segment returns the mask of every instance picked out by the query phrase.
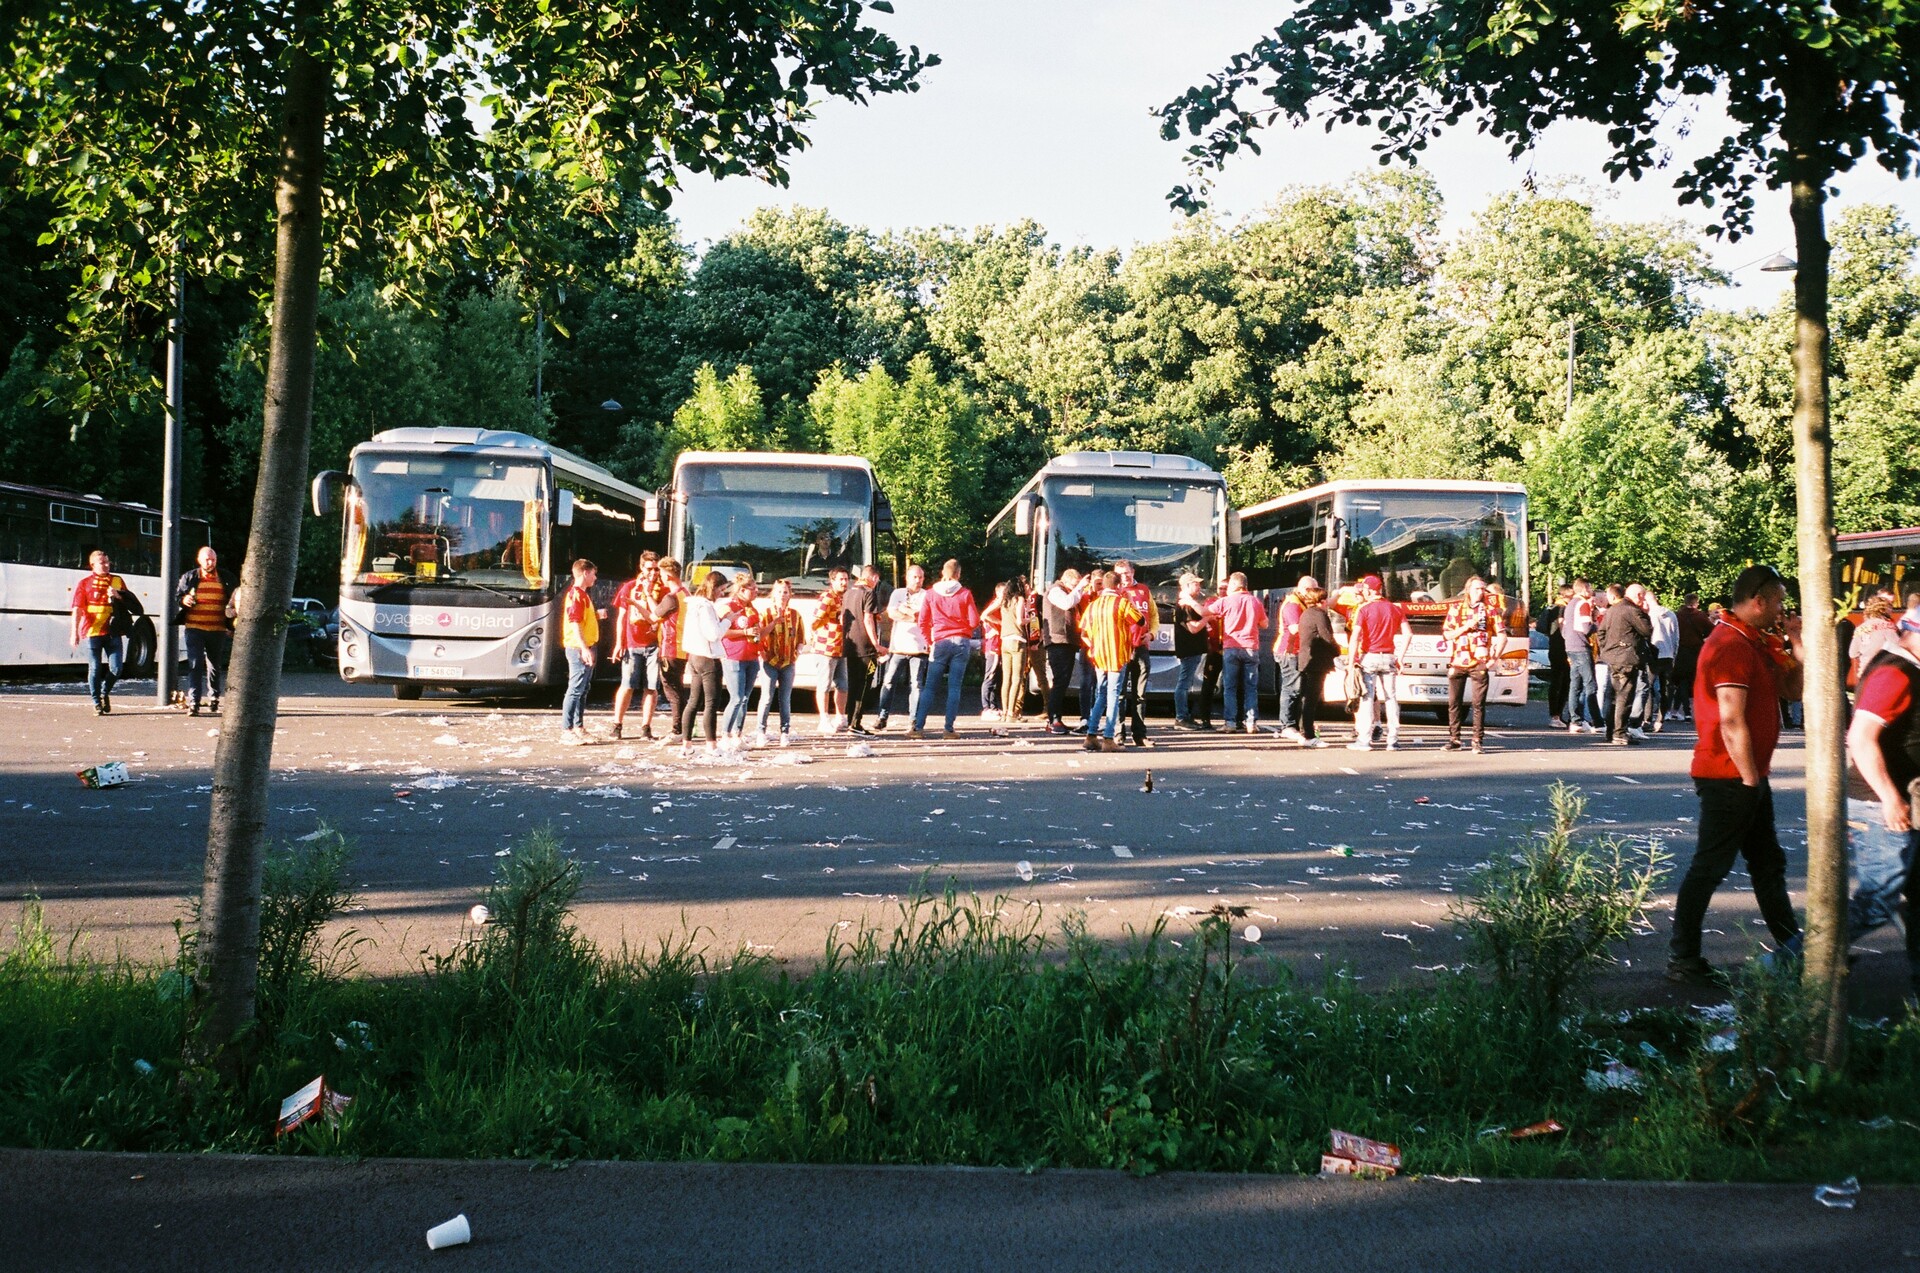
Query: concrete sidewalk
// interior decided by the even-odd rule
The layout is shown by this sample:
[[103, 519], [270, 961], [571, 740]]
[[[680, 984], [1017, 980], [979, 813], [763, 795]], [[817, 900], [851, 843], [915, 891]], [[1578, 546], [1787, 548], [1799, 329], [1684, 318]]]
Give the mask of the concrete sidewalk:
[[[1812, 1187], [1554, 1182], [1461, 1183], [1180, 1175], [1136, 1179], [1113, 1172], [587, 1162], [552, 1171], [511, 1163], [0, 1151], [0, 1270], [383, 1270], [387, 1269], [929, 1271], [1034, 1268], [1122, 1273], [1127, 1270], [1491, 1270], [1838, 1269], [1920, 1267], [1920, 1188], [1866, 1188], [1853, 1211], [1830, 1210], [1814, 1202]], [[425, 1230], [463, 1211], [473, 1225], [472, 1245], [429, 1253]]]

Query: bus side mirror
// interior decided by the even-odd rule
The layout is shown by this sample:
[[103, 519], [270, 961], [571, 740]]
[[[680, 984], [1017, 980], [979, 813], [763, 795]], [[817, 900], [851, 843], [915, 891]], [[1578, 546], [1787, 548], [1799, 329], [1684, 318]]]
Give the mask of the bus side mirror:
[[1243, 531], [1240, 515], [1237, 511], [1229, 510], [1227, 514], [1226, 526], [1227, 530], [1227, 540], [1229, 545], [1240, 545], [1243, 541]]
[[1544, 529], [1538, 529], [1536, 533], [1536, 543], [1537, 559], [1540, 565], [1551, 565], [1551, 547], [1549, 533]]
[[1029, 498], [1023, 497], [1014, 504], [1014, 533], [1016, 537], [1025, 538], [1031, 535], [1033, 518], [1033, 501]]
[[333, 509], [334, 491], [345, 482], [345, 474], [336, 470], [326, 470], [316, 475], [312, 481], [310, 491], [312, 508], [315, 516], [324, 518], [330, 515]]
[[874, 517], [874, 528], [877, 533], [889, 534], [894, 531], [894, 514], [889, 500], [883, 493], [876, 497]]
[[648, 532], [656, 532], [661, 529], [660, 508], [661, 502], [658, 496], [648, 496], [643, 501], [643, 529]]
[[555, 512], [555, 524], [567, 528], [573, 524], [574, 514], [574, 495], [572, 491], [563, 489], [558, 493]]

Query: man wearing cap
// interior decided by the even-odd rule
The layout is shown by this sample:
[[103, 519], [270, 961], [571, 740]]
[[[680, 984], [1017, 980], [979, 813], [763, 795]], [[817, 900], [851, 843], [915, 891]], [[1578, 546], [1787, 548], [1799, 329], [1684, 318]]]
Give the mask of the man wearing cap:
[[1301, 713], [1301, 676], [1298, 660], [1300, 621], [1305, 608], [1301, 600], [1301, 595], [1319, 590], [1319, 583], [1312, 576], [1303, 576], [1281, 605], [1273, 650], [1275, 661], [1278, 710], [1281, 737], [1300, 744], [1307, 741], [1300, 727]]
[[1799, 617], [1785, 617], [1785, 584], [1773, 567], [1752, 565], [1735, 578], [1732, 604], [1701, 649], [1694, 690], [1694, 713], [1698, 734], [1690, 770], [1700, 799], [1697, 849], [1677, 893], [1667, 975], [1670, 981], [1696, 985], [1715, 985], [1720, 978], [1701, 954], [1702, 926], [1712, 895], [1738, 858], [1744, 858], [1757, 904], [1776, 943], [1792, 957], [1799, 954], [1801, 935], [1786, 883], [1786, 859], [1777, 837], [1768, 773], [1781, 726], [1780, 701], [1800, 699], [1803, 680]]
[[1850, 856], [1856, 883], [1848, 910], [1849, 944], [1896, 918], [1902, 892], [1907, 894], [1906, 938], [1910, 978], [1920, 995], [1920, 928], [1916, 928], [1910, 874], [1914, 850], [1912, 808], [1915, 781], [1920, 781], [1920, 733], [1914, 705], [1920, 700], [1920, 607], [1906, 611], [1897, 622], [1894, 635], [1869, 662], [1860, 677], [1853, 719], [1848, 732], [1847, 818], [1850, 830]]
[[1362, 692], [1356, 715], [1356, 736], [1347, 749], [1369, 752], [1376, 712], [1383, 713], [1386, 726], [1385, 749], [1396, 750], [1400, 723], [1400, 711], [1397, 695], [1397, 671], [1400, 658], [1412, 636], [1404, 609], [1385, 598], [1382, 577], [1368, 574], [1360, 583], [1362, 602], [1354, 612], [1349, 657], [1358, 660], [1362, 678]]

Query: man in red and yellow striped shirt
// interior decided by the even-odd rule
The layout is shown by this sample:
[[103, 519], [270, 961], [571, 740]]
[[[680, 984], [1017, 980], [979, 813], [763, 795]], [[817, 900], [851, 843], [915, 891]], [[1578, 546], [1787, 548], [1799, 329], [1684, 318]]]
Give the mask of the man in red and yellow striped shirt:
[[1120, 726], [1125, 670], [1135, 650], [1138, 627], [1145, 619], [1145, 614], [1133, 600], [1121, 593], [1119, 576], [1110, 570], [1100, 577], [1100, 592], [1083, 606], [1078, 618], [1078, 630], [1094, 674], [1093, 706], [1089, 714], [1089, 729], [1085, 751], [1120, 751], [1116, 735]]
[[202, 546], [197, 553], [197, 567], [181, 577], [176, 588], [178, 618], [183, 630], [189, 669], [188, 680], [190, 715], [199, 716], [204, 693], [210, 690], [212, 712], [218, 712], [236, 607], [232, 579], [217, 567], [217, 554], [211, 546]]

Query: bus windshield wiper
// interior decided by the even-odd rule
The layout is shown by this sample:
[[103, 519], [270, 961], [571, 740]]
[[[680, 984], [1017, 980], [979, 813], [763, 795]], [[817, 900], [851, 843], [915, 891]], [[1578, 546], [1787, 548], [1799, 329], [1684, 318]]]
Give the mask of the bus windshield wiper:
[[513, 594], [480, 582], [457, 576], [448, 576], [441, 581], [456, 584], [462, 586], [476, 588], [518, 604], [522, 599]]

